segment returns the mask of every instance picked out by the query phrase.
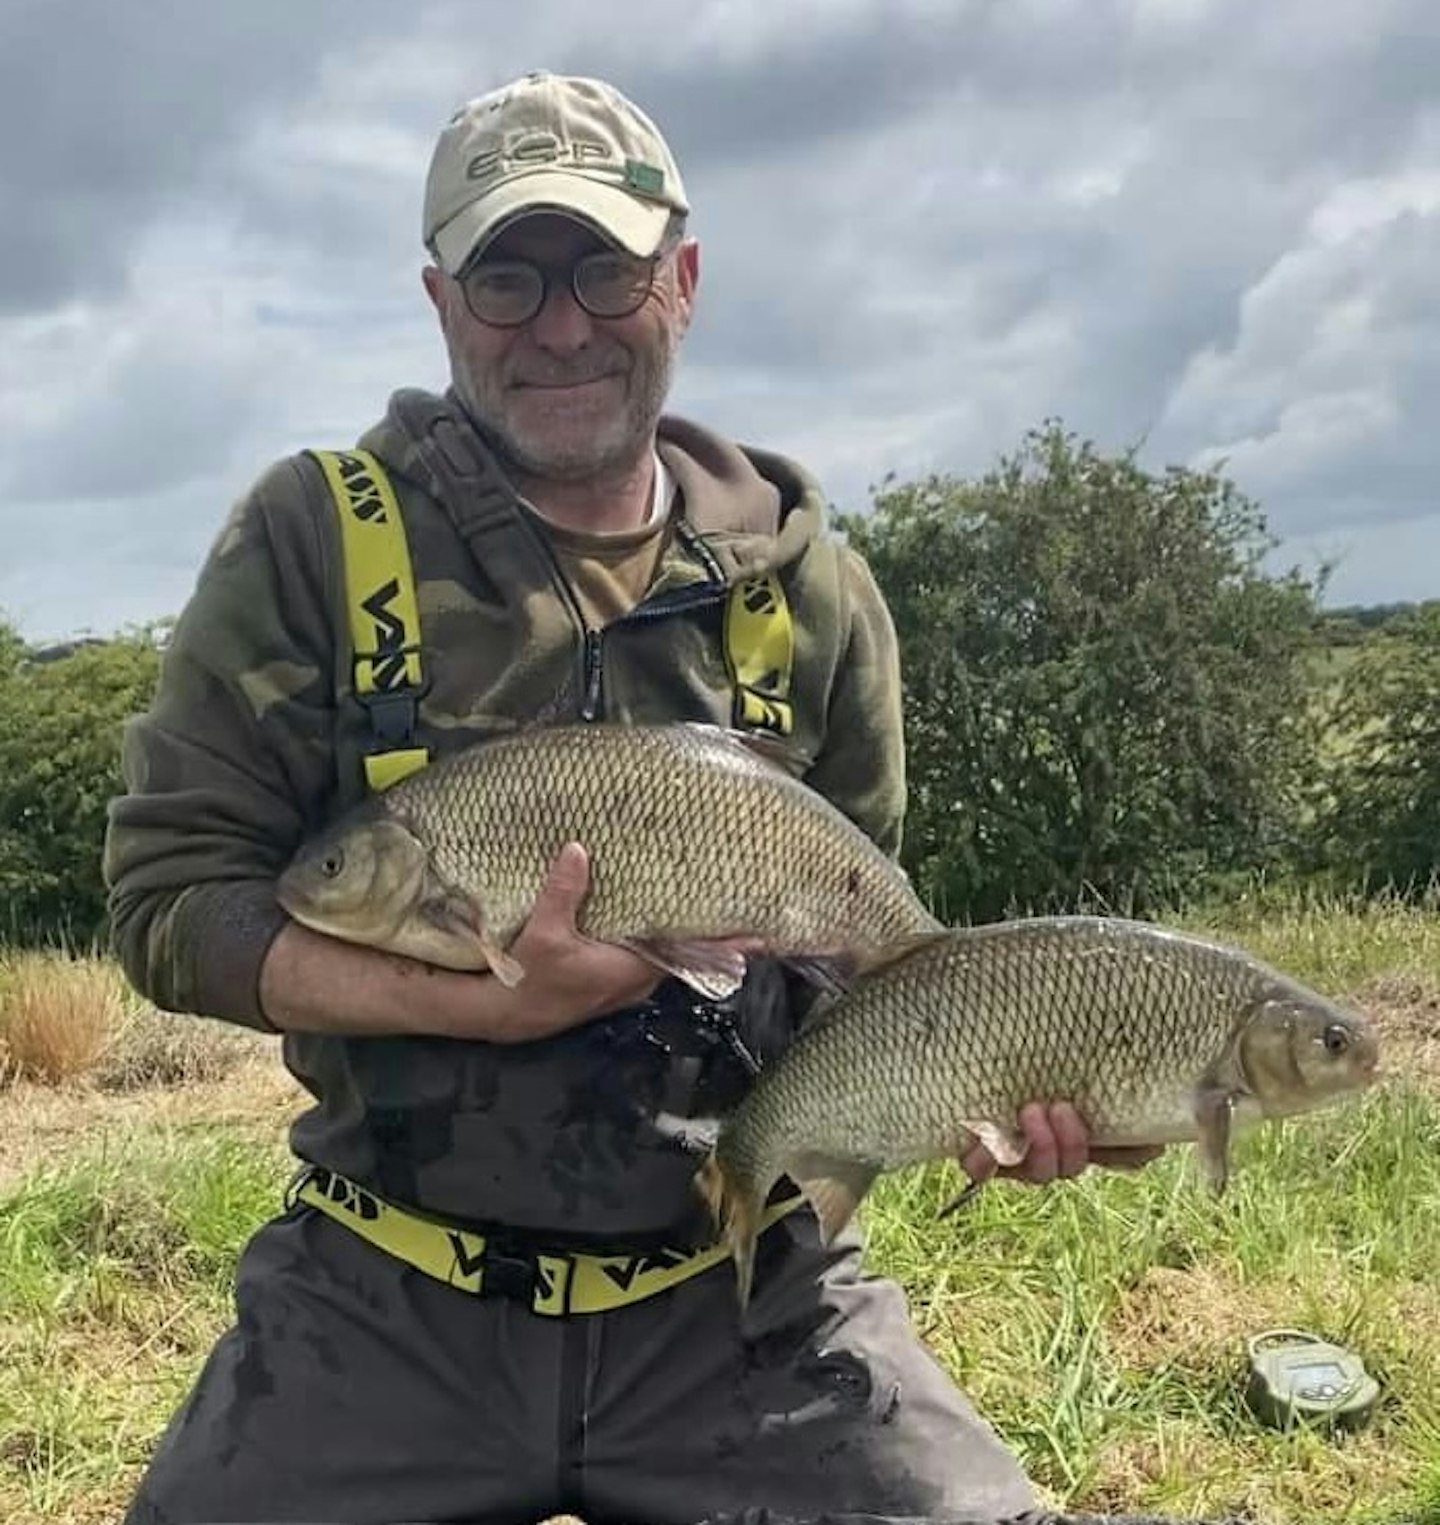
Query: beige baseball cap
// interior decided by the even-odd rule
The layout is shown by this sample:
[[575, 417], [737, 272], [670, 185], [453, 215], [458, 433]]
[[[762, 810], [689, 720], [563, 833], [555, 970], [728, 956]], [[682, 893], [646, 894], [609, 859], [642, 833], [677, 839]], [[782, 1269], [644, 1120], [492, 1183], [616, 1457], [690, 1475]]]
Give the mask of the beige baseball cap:
[[655, 253], [671, 214], [689, 212], [677, 164], [655, 124], [619, 91], [600, 80], [535, 71], [463, 105], [440, 133], [426, 181], [422, 238], [444, 271], [455, 276], [501, 226], [523, 213], [548, 209], [581, 219], [624, 248], [642, 257]]

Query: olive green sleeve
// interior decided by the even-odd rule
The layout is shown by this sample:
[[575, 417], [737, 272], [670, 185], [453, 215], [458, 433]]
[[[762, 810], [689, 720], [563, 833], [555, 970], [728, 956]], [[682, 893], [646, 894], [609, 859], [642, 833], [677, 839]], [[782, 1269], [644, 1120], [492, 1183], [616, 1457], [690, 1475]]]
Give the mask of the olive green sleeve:
[[894, 857], [899, 853], [906, 805], [906, 788], [901, 677], [897, 641], [892, 618], [867, 564], [855, 551], [843, 546], [839, 548], [839, 614], [842, 630], [848, 630], [828, 705], [825, 741], [806, 779], [864, 829], [881, 848]]
[[305, 470], [297, 457], [274, 466], [236, 507], [212, 548], [164, 657], [152, 708], [127, 726], [122, 753], [125, 793], [111, 803], [104, 855], [114, 950], [134, 986], [159, 1006], [267, 1028], [258, 995], [259, 967], [286, 917], [274, 900], [274, 879], [309, 826], [318, 820], [332, 784], [334, 638], [327, 595], [326, 552]]

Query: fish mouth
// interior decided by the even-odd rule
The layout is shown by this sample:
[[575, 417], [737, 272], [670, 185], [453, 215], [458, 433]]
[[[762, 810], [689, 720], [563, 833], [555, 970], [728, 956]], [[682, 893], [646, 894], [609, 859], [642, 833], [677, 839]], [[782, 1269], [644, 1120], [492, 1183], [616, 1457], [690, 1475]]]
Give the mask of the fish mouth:
[[1355, 1055], [1355, 1062], [1352, 1070], [1353, 1082], [1360, 1090], [1388, 1083], [1395, 1077], [1395, 1070], [1382, 1062], [1382, 1051], [1379, 1044], [1373, 1040], [1366, 1043]]

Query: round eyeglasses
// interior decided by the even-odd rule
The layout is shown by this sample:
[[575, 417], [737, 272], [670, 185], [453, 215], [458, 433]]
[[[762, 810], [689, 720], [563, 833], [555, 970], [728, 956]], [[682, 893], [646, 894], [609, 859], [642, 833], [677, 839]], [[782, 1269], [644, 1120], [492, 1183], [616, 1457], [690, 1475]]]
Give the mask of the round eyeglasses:
[[601, 319], [619, 319], [637, 311], [652, 289], [656, 271], [668, 248], [663, 248], [650, 258], [640, 258], [622, 250], [602, 249], [584, 255], [569, 266], [550, 267], [523, 260], [481, 260], [458, 276], [469, 312], [478, 320], [495, 327], [517, 327], [531, 320], [542, 309], [552, 280], [565, 279], [582, 310]]

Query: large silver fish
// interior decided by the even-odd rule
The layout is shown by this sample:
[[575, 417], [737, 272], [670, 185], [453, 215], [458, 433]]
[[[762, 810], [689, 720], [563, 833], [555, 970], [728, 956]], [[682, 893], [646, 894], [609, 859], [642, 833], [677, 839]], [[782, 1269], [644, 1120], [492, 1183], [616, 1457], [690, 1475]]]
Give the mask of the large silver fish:
[[580, 725], [530, 729], [453, 754], [374, 797], [301, 848], [278, 884], [278, 899], [293, 918], [318, 931], [455, 969], [489, 969], [510, 985], [525, 973], [506, 948], [533, 908], [549, 866], [565, 842], [579, 840], [591, 857], [591, 881], [579, 924], [586, 935], [627, 945], [708, 995], [727, 995], [744, 977], [745, 956], [713, 940], [746, 937], [826, 983], [837, 984], [896, 939], [939, 928], [902, 871], [845, 815], [774, 761], [774, 747], [710, 725]]
[[1311, 1109], [1370, 1083], [1377, 1060], [1377, 1042], [1366, 1021], [1239, 950], [1134, 921], [1062, 916], [959, 929], [924, 938], [863, 975], [768, 1068], [722, 1126], [697, 1180], [731, 1246], [738, 1269], [742, 1306], [749, 1296], [756, 1230], [767, 1196], [783, 1175], [795, 1180], [814, 1203], [827, 1238], [840, 1230], [880, 1171], [935, 1158], [960, 1158], [978, 1138], [1002, 1164], [1018, 1163], [1026, 1148], [1016, 1115], [1027, 1102], [1067, 1099], [1078, 1108], [1094, 1145], [1144, 1145], [1196, 1139], [1217, 1190], [1225, 1185], [1231, 1127]]

